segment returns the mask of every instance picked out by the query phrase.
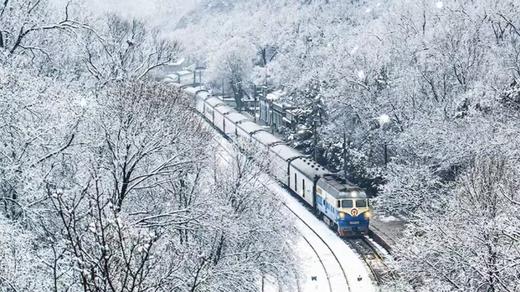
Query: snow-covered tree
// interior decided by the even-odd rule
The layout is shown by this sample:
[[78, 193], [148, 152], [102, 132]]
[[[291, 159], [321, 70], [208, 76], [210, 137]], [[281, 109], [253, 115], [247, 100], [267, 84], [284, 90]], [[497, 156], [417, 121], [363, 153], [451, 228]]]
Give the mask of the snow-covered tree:
[[477, 157], [472, 165], [460, 178], [457, 182], [452, 196], [438, 198], [435, 213], [421, 212], [419, 223], [408, 230], [407, 236], [398, 249], [400, 254], [398, 262], [403, 272], [402, 276], [411, 284], [415, 291], [517, 291], [519, 280], [516, 266], [518, 262], [519, 235], [514, 226], [518, 226], [519, 218], [516, 211], [518, 202], [518, 169], [506, 159], [498, 155], [494, 157], [484, 156]]

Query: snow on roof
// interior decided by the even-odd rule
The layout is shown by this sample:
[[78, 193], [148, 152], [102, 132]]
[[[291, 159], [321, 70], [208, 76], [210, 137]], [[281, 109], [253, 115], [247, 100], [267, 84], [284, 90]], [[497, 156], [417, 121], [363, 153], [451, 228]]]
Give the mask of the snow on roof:
[[169, 76], [173, 75], [176, 79], [177, 77], [178, 76], [183, 76], [193, 74], [193, 72], [188, 70], [181, 70], [183, 71], [178, 71], [172, 74], [169, 74]]
[[262, 144], [266, 146], [268, 146], [273, 143], [279, 142], [283, 142], [280, 139], [269, 133], [264, 131], [261, 131], [254, 134], [253, 137]]
[[286, 160], [297, 157], [302, 156], [303, 156], [303, 154], [290, 147], [286, 145], [277, 145], [272, 147], [271, 148], [272, 153], [273, 152], [279, 156], [283, 159]]
[[352, 182], [345, 181], [333, 175], [325, 175], [318, 181], [317, 185], [321, 188], [325, 190], [325, 191], [336, 199], [341, 198], [366, 198], [366, 195], [361, 188], [351, 183]]
[[216, 97], [212, 97], [206, 100], [207, 105], [208, 104], [212, 107], [214, 107], [220, 104], [223, 104], [223, 101], [220, 99]]
[[267, 94], [266, 99], [272, 101], [280, 99], [285, 93], [283, 90], [277, 90], [271, 93]]
[[187, 86], [189, 87], [185, 87], [184, 90], [185, 91], [188, 93], [193, 94], [193, 95], [197, 93], [197, 92], [202, 90], [206, 90], [204, 86], [197, 86], [195, 87], [191, 86]]
[[263, 130], [264, 128], [253, 122], [249, 121], [245, 121], [245, 122], [238, 124], [237, 123], [237, 127], [243, 130], [249, 134], [250, 134], [256, 131]]
[[248, 120], [249, 119], [245, 116], [237, 112], [233, 112], [227, 115], [226, 114], [226, 118], [230, 120], [232, 123], [236, 123], [240, 121]]
[[182, 65], [185, 61], [185, 58], [181, 58], [176, 61], [174, 62], [167, 63], [167, 65], [174, 66], [178, 66]]
[[202, 99], [200, 100], [204, 100], [207, 99], [210, 95], [210, 93], [206, 91], [202, 90], [203, 91], [199, 91], [197, 95]]
[[218, 112], [222, 114], [226, 114], [234, 111], [235, 110], [231, 107], [226, 105], [221, 105], [223, 106], [218, 106], [214, 109]]
[[310, 158], [304, 157], [306, 158], [298, 158], [291, 162], [291, 165], [306, 175], [309, 179], [313, 179], [315, 176], [319, 176], [331, 173], [328, 171], [320, 165]]

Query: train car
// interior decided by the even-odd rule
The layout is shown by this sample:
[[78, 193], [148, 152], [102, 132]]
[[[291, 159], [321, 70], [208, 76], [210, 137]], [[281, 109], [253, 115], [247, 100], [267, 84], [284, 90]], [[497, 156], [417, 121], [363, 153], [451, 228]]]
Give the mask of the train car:
[[201, 114], [204, 110], [204, 101], [211, 96], [209, 91], [203, 87], [187, 87], [183, 89], [188, 95], [192, 97], [196, 110], [200, 112]]
[[369, 223], [371, 216], [371, 212], [369, 202], [365, 192], [360, 188], [347, 182], [333, 175], [325, 175], [318, 180], [316, 188], [316, 209], [323, 218], [326, 223], [335, 228], [340, 236], [349, 236], [361, 234], [368, 234]]
[[229, 136], [236, 136], [237, 134], [237, 124], [249, 120], [247, 117], [235, 111], [226, 115], [224, 120], [225, 126], [224, 124], [225, 129], [225, 133]]
[[264, 128], [257, 124], [251, 121], [247, 120], [236, 124], [236, 130], [235, 132], [238, 137], [242, 137], [245, 141], [250, 142], [252, 141], [252, 135], [257, 132], [262, 131], [264, 131]]
[[312, 207], [315, 208], [315, 189], [316, 183], [321, 176], [331, 173], [311, 159], [312, 158], [305, 157], [295, 159], [289, 163], [288, 182], [288, 187]]
[[216, 106], [214, 109], [214, 125], [223, 132], [226, 133], [226, 131], [225, 116], [235, 111], [234, 109], [229, 106], [223, 104]]
[[269, 148], [270, 167], [269, 166], [271, 174], [279, 181], [285, 185], [289, 186], [289, 163], [295, 159], [304, 157], [303, 154], [288, 146], [283, 144], [279, 144], [281, 145], [276, 145]]
[[215, 111], [216, 107], [220, 106], [225, 105], [219, 98], [212, 96], [204, 100], [204, 108], [203, 112], [204, 116], [214, 124], [215, 122]]
[[178, 84], [182, 87], [192, 85], [194, 82], [194, 74], [192, 71], [186, 70], [182, 70], [184, 71], [178, 71], [173, 73], [166, 76], [164, 81]]
[[283, 144], [283, 141], [270, 133], [266, 131], [258, 131], [252, 135], [253, 140], [253, 144], [254, 143], [260, 147], [265, 147], [265, 151], [266, 150], [271, 146], [273, 146], [277, 144]]

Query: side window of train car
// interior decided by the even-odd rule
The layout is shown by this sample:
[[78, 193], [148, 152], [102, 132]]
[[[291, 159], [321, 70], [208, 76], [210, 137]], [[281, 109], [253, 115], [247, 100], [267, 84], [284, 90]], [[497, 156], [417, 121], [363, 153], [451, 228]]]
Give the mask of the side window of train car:
[[353, 206], [353, 201], [349, 199], [350, 200], [342, 200], [342, 208], [352, 208]]
[[305, 189], [306, 191], [305, 186], [305, 181], [306, 180], [302, 179], [302, 187], [303, 197], [305, 197]]
[[356, 207], [360, 208], [363, 207], [367, 207], [367, 205], [366, 200], [362, 199], [364, 200], [356, 200]]

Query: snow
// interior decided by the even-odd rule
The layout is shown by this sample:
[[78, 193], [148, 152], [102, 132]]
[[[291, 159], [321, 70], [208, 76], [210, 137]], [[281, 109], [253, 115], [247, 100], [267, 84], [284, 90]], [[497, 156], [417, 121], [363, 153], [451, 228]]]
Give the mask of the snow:
[[181, 59], [176, 60], [178, 61], [172, 62], [167, 63], [167, 65], [174, 66], [178, 66], [182, 65], [185, 61], [185, 58], [179, 58]]
[[380, 221], [385, 223], [392, 222], [400, 221], [401, 220], [393, 216], [379, 216], [376, 218]]
[[236, 123], [236, 122], [248, 120], [249, 119], [245, 116], [239, 113], [235, 112], [231, 112], [230, 114], [226, 115], [226, 119], [230, 120], [232, 123]]
[[206, 103], [213, 108], [215, 108], [217, 105], [222, 104], [223, 104], [223, 101], [220, 99], [216, 97], [212, 97], [208, 99], [207, 98]]
[[199, 86], [195, 87], [188, 87], [183, 90], [189, 93], [194, 95], [195, 94], [199, 91], [201, 90], [205, 90], [207, 89], [203, 86]]
[[222, 114], [226, 114], [232, 112], [234, 112], [234, 109], [232, 107], [225, 105], [220, 105], [222, 106], [218, 106], [214, 109], [218, 112]]
[[175, 73], [168, 75], [176, 78], [178, 77], [176, 76], [181, 76], [190, 75], [194, 73], [191, 71], [185, 70], [183, 71], [178, 71]]
[[262, 131], [255, 133], [253, 136], [256, 140], [263, 144], [263, 145], [268, 146], [273, 143], [279, 142], [283, 142], [280, 139], [269, 133], [264, 131]]
[[279, 145], [271, 147], [272, 151], [276, 153], [285, 160], [300, 156], [303, 156], [303, 154], [299, 152], [288, 146], [284, 145]]
[[267, 94], [266, 99], [269, 100], [274, 101], [279, 99], [281, 99], [279, 98], [286, 94], [285, 93], [283, 90], [278, 90], [271, 93]]
[[382, 127], [385, 125], [390, 123], [391, 122], [391, 118], [386, 114], [382, 114], [384, 115], [379, 116], [377, 119], [381, 128]]
[[357, 70], [357, 75], [360, 80], [366, 79], [365, 78], [366, 76], [363, 70], [359, 70], [358, 72]]
[[237, 127], [241, 129], [247, 133], [250, 134], [256, 131], [263, 130], [264, 128], [260, 126], [253, 122], [249, 121], [245, 121], [245, 122], [238, 124]]

